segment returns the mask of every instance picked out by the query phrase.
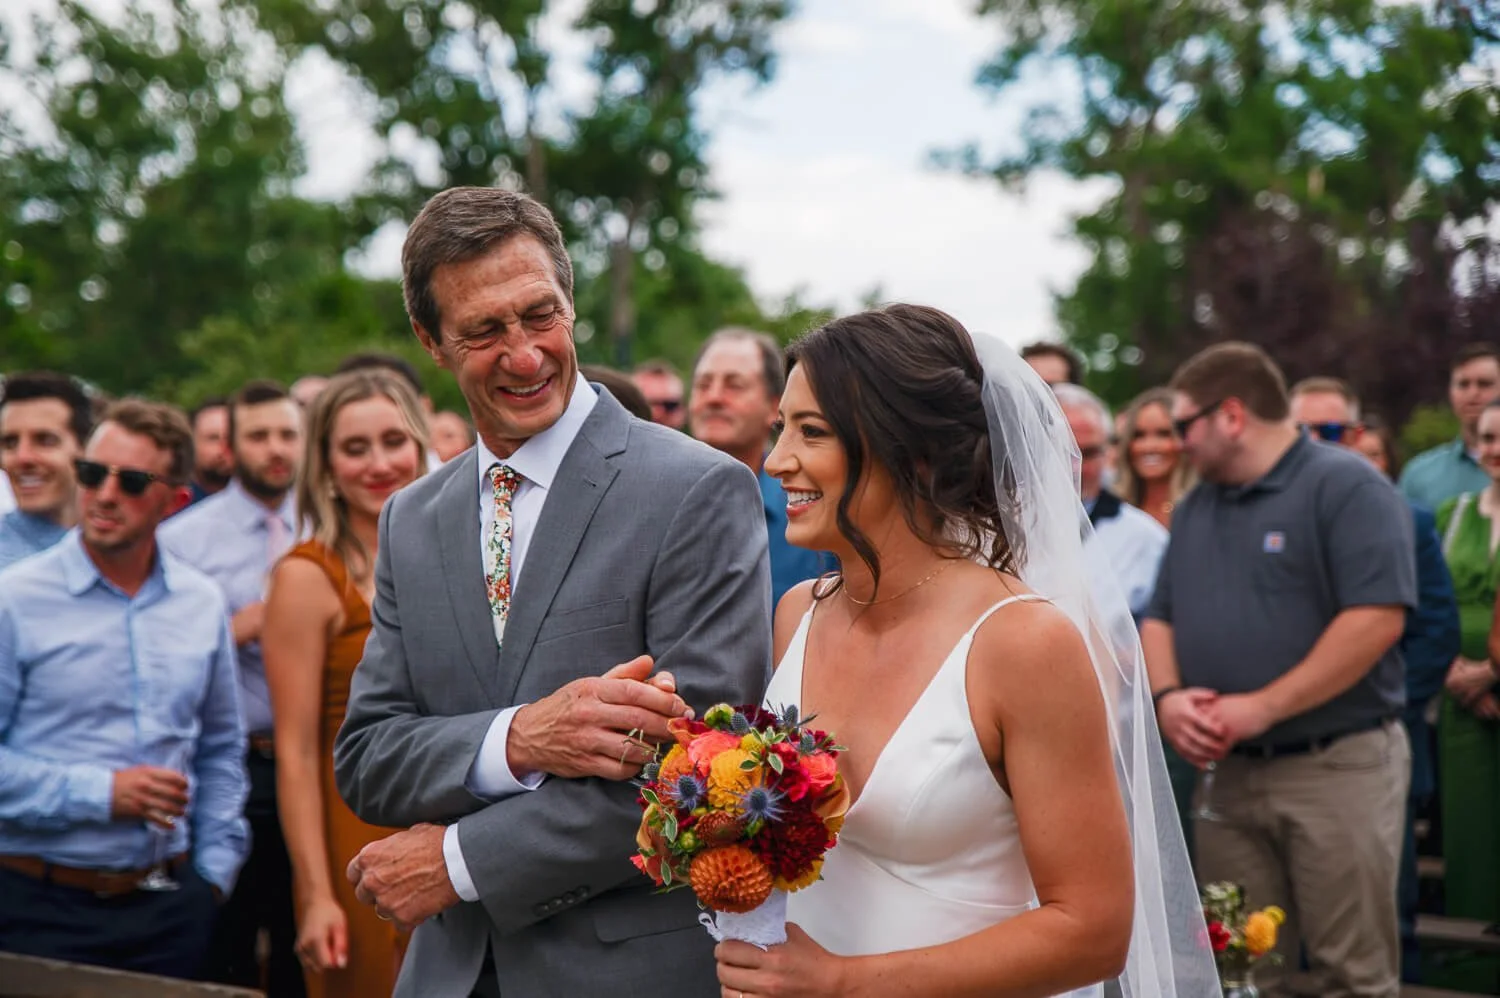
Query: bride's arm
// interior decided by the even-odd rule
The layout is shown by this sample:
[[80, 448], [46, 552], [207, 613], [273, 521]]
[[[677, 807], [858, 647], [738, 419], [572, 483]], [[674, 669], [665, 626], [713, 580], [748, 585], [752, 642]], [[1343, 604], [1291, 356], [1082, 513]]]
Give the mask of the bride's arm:
[[952, 943], [884, 955], [840, 959], [829, 956], [798, 931], [787, 945], [747, 954], [745, 945], [720, 944], [720, 978], [726, 993], [914, 998], [1021, 997], [1054, 995], [1118, 975], [1124, 966], [1131, 931], [1134, 883], [1129, 835], [1114, 770], [1102, 694], [1084, 644], [1070, 621], [1049, 605], [1028, 605], [1000, 615], [980, 629], [971, 654], [969, 686], [976, 722], [997, 726], [1003, 745], [1003, 770], [1015, 806], [1025, 855], [1041, 907]]

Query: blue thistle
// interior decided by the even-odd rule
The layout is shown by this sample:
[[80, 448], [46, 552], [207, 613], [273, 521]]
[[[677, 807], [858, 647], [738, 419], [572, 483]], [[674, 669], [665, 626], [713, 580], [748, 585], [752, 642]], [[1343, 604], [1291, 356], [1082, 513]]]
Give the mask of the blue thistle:
[[742, 736], [749, 733], [753, 728], [747, 716], [742, 711], [735, 711], [730, 722], [730, 729], [734, 734]]
[[798, 744], [798, 750], [801, 755], [812, 755], [816, 750], [816, 741], [812, 735], [807, 732], [803, 732]]
[[653, 782], [658, 778], [660, 771], [660, 764], [654, 761], [645, 765], [640, 776], [640, 780], [645, 783]]
[[785, 795], [775, 790], [758, 785], [745, 792], [740, 798], [740, 803], [747, 821], [767, 823], [778, 821], [782, 815], [781, 804]]
[[679, 776], [675, 784], [667, 789], [667, 795], [680, 806], [690, 811], [705, 803], [707, 790], [706, 783], [696, 775], [691, 773], [686, 773]]
[[798, 724], [799, 712], [795, 704], [785, 706], [782, 718], [784, 726], [791, 728], [796, 728]]

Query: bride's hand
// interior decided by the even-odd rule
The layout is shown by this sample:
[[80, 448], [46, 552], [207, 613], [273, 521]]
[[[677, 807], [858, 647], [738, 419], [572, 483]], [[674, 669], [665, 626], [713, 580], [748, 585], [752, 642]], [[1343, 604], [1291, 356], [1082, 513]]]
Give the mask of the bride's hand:
[[787, 924], [787, 943], [763, 950], [751, 944], [730, 940], [719, 943], [715, 949], [722, 998], [836, 998], [847, 993], [849, 960], [833, 955], [816, 943], [797, 924]]

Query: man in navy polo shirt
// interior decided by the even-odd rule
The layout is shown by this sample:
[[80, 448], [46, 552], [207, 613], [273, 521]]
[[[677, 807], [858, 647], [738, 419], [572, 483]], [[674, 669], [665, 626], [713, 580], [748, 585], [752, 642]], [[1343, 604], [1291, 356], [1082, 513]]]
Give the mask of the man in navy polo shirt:
[[1230, 880], [1243, 885], [1252, 906], [1279, 905], [1289, 914], [1278, 945], [1284, 963], [1261, 972], [1268, 996], [1292, 994], [1286, 969], [1298, 966], [1299, 943], [1309, 966], [1311, 993], [1331, 997], [1398, 994], [1400, 975], [1397, 885], [1411, 754], [1400, 716], [1405, 700], [1403, 659], [1397, 646], [1417, 593], [1411, 512], [1395, 488], [1359, 455], [1309, 440], [1291, 420], [1285, 381], [1265, 352], [1247, 343], [1226, 343], [1204, 350], [1174, 375], [1173, 421], [1202, 482], [1175, 509], [1171, 536], [1142, 635], [1161, 730], [1185, 759], [1214, 773], [1198, 788], [1197, 871], [1202, 881]]

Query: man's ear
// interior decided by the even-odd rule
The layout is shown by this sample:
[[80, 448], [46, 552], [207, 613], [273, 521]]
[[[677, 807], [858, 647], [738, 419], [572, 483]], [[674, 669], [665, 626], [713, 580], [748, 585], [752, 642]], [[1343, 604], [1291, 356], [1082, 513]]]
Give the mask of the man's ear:
[[421, 324], [413, 320], [411, 324], [413, 331], [423, 348], [438, 367], [444, 369], [448, 368], [445, 357], [437, 339], [430, 334]]

